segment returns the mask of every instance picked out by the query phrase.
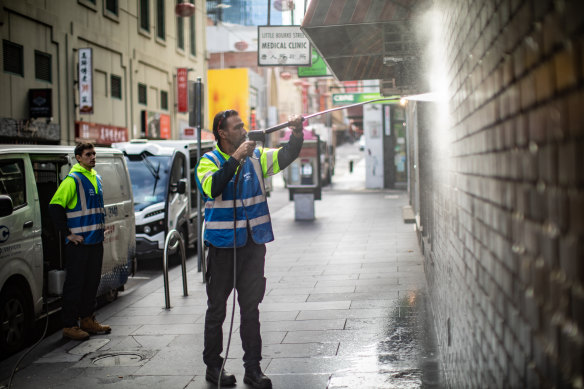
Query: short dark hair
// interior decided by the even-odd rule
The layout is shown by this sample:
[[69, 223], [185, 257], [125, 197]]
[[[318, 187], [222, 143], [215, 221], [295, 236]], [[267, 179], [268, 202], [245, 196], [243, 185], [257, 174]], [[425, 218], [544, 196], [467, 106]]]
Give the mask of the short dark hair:
[[233, 116], [238, 115], [238, 112], [234, 110], [223, 110], [225, 111], [221, 111], [215, 115], [213, 123], [213, 133], [217, 142], [220, 139], [218, 131], [220, 129], [225, 129], [226, 119], [229, 117]]
[[94, 145], [91, 143], [87, 142], [83, 142], [78, 144], [77, 144], [74, 151], [75, 155], [78, 156], [76, 155], [82, 156], [83, 152], [88, 149], [94, 149]]

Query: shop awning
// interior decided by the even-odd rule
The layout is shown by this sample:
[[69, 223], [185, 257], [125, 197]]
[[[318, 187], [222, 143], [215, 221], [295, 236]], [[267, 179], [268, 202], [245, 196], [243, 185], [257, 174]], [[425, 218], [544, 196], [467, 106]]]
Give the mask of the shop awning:
[[432, 0], [312, 0], [305, 16], [301, 29], [320, 53], [335, 76], [342, 81], [376, 79], [391, 83], [397, 88], [410, 86], [417, 79], [418, 57], [418, 47], [415, 37], [412, 20], [420, 10], [432, 4]]

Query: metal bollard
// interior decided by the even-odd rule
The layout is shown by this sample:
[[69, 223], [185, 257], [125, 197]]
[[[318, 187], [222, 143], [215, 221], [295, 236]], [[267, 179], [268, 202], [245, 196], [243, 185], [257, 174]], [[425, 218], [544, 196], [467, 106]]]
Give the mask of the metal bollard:
[[[177, 235], [177, 240], [180, 247], [181, 254], [181, 258], [183, 286], [183, 296], [188, 296], [188, 291], [186, 269], [186, 253], [183, 240], [178, 231], [174, 229], [168, 233], [165, 242], [163, 258], [163, 267], [165, 298], [165, 309], [171, 309], [170, 302], [169, 282], [168, 277], [168, 251], [170, 240], [173, 235]], [[176, 248], [176, 245], [173, 247]]]
[[352, 173], [353, 171], [353, 160], [349, 160], [349, 172]]

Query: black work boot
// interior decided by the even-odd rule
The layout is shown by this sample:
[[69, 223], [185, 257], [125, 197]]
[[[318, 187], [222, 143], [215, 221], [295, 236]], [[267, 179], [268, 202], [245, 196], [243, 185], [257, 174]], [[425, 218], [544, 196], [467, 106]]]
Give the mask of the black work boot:
[[[216, 385], [218, 384], [220, 369], [221, 371], [221, 367], [212, 367], [208, 366], [206, 370], [206, 377], [205, 375], [206, 380]], [[221, 387], [228, 387], [235, 386], [236, 380], [235, 376], [226, 372], [224, 369], [221, 374]]]
[[272, 389], [272, 383], [270, 379], [264, 374], [259, 366], [255, 367], [247, 368], [245, 372], [244, 379], [244, 383], [250, 385], [254, 388], [259, 389]]

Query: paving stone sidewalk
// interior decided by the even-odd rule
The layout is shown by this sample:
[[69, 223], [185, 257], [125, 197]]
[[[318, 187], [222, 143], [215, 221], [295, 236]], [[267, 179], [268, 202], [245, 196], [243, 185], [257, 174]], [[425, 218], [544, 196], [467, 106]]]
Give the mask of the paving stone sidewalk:
[[[272, 214], [276, 240], [268, 245], [266, 264], [267, 291], [260, 308], [261, 328], [264, 342], [262, 367], [277, 388], [402, 388], [439, 386], [439, 373], [430, 315], [426, 297], [423, 261], [412, 224], [403, 224], [402, 207], [407, 204], [407, 193], [398, 191], [360, 191], [325, 191], [322, 200], [316, 202], [316, 220], [312, 222], [295, 222], [293, 202]], [[112, 334], [93, 337], [87, 342], [66, 341], [57, 333], [43, 341], [43, 346], [51, 350], [18, 373], [13, 383], [13, 388], [213, 388], [204, 379], [205, 367], [202, 361], [204, 315], [206, 307], [206, 297], [200, 274], [193, 269], [188, 272], [189, 296], [183, 297], [179, 267], [171, 272], [171, 310], [164, 310], [164, 291], [162, 277], [157, 278], [130, 295], [124, 294], [98, 312], [98, 319], [112, 326]], [[237, 375], [237, 388], [244, 388], [241, 345], [237, 310], [227, 370]], [[231, 298], [228, 303], [228, 318], [224, 327], [226, 344], [231, 304]]]

